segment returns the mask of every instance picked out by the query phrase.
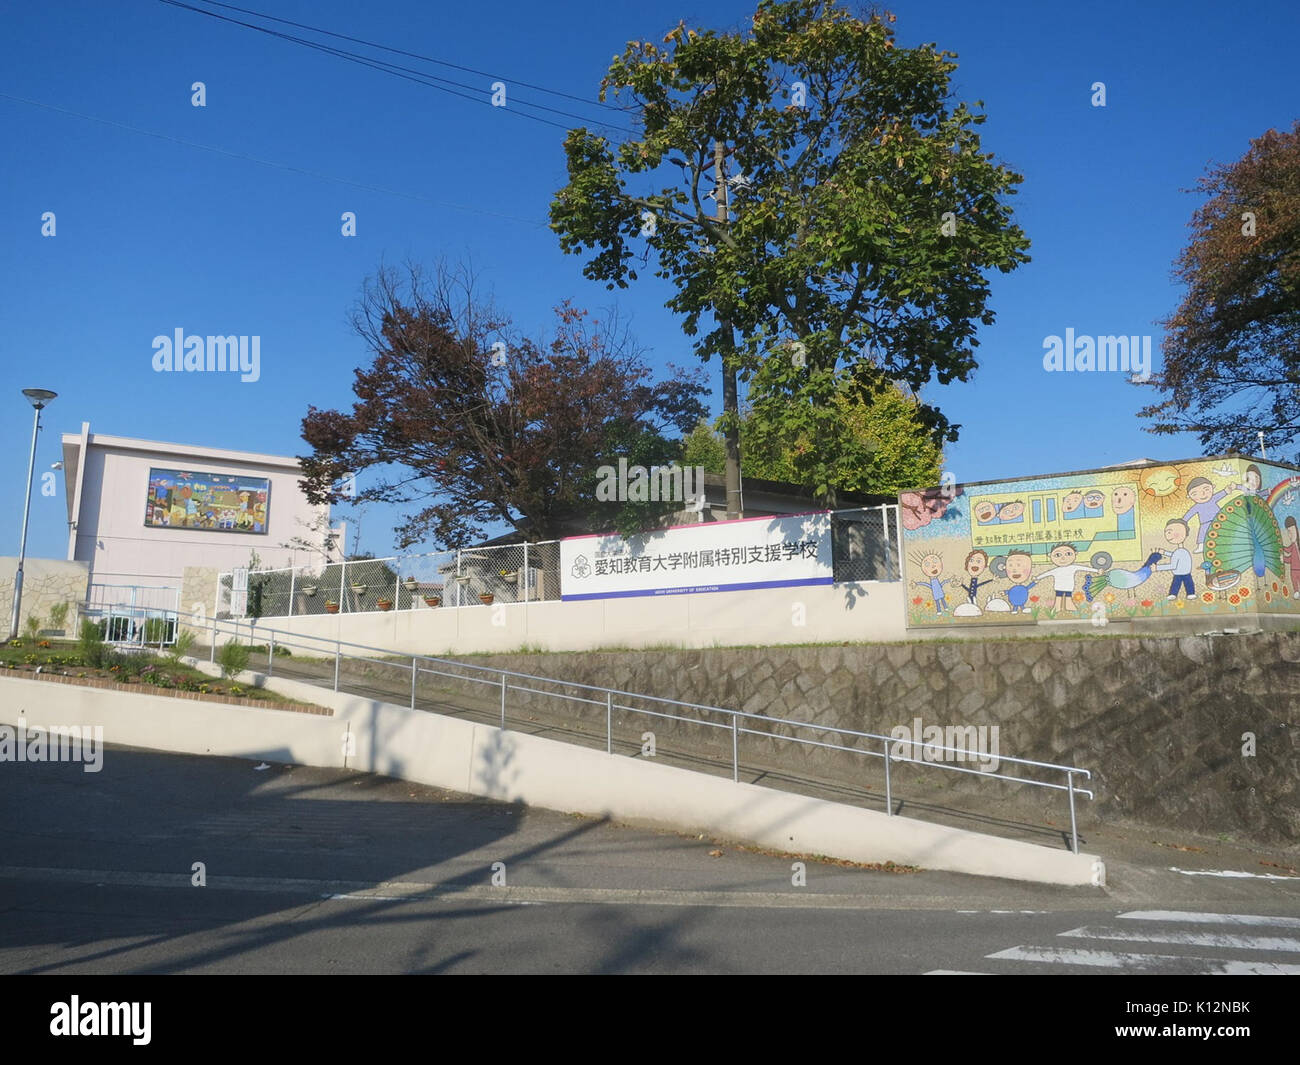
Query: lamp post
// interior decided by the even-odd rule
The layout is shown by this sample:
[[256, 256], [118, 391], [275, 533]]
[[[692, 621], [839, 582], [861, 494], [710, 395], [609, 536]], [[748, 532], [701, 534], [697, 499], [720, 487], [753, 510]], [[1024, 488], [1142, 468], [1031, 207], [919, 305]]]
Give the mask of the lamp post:
[[44, 389], [31, 388], [22, 390], [24, 395], [35, 409], [34, 422], [20, 546], [17, 567], [15, 572], [9, 640], [18, 637], [24, 569], [25, 552], [36, 451], [36, 447], [40, 426], [40, 411], [57, 397], [57, 393]]

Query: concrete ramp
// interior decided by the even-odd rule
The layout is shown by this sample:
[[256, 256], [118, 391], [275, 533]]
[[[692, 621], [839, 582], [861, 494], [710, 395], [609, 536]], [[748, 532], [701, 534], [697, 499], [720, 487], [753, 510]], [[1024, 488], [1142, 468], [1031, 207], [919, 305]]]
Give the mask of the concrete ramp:
[[1100, 858], [887, 814], [601, 751], [330, 690], [305, 683], [254, 675], [254, 684], [334, 710], [331, 716], [243, 707], [148, 694], [5, 677], [0, 724], [36, 726], [102, 725], [105, 743], [172, 751], [357, 769], [483, 797], [727, 838], [786, 852], [821, 855], [858, 862], [891, 862], [934, 869], [1052, 884], [1105, 886], [1105, 868]]

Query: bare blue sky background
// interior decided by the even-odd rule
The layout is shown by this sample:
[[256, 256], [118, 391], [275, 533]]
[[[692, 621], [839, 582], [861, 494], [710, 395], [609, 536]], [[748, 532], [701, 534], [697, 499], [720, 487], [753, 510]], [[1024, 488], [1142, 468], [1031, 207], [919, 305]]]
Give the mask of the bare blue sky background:
[[[525, 332], [544, 330], [561, 299], [598, 309], [616, 300], [656, 367], [694, 359], [657, 278], [615, 295], [581, 277], [581, 259], [562, 255], [545, 223], [550, 197], [564, 183], [563, 131], [151, 0], [51, 0], [0, 5], [0, 287], [0, 449], [0, 554], [16, 554], [32, 415], [19, 389], [38, 385], [61, 393], [46, 413], [36, 470], [60, 459], [59, 436], [88, 419], [97, 432], [284, 454], [301, 454], [300, 420], [308, 405], [348, 406], [353, 369], [367, 358], [346, 317], [362, 283], [381, 261], [472, 257], [484, 283]], [[1186, 193], [1210, 163], [1236, 160], [1267, 128], [1288, 128], [1300, 112], [1294, 53], [1300, 10], [1294, 2], [1008, 3], [895, 1], [900, 43], [932, 42], [959, 54], [954, 98], [985, 103], [984, 148], [1027, 178], [1011, 202], [1032, 243], [1030, 264], [992, 281], [996, 324], [981, 331], [981, 367], [972, 382], [927, 392], [963, 430], [946, 461], [959, 480], [980, 480], [1200, 453], [1195, 438], [1147, 435], [1134, 412], [1154, 395], [1116, 374], [1046, 374], [1041, 361], [1047, 334], [1151, 334], [1158, 358], [1159, 326], [1181, 295], [1169, 276], [1198, 197]], [[528, 81], [594, 98], [609, 58], [633, 38], [660, 39], [679, 20], [722, 29], [746, 26], [753, 3], [705, 2], [425, 4], [409, 0], [242, 0], [241, 6], [481, 69], [507, 82]], [[261, 335], [261, 380], [152, 372], [152, 338], [181, 326], [187, 333]], [[61, 480], [58, 498], [35, 497], [29, 554], [63, 558], [67, 544]], [[365, 515], [362, 550], [390, 553], [394, 518], [374, 507]], [[595, 116], [599, 109], [517, 90], [518, 96]], [[488, 98], [489, 78], [436, 70]], [[340, 236], [341, 212], [357, 212], [358, 236]], [[40, 236], [42, 212], [57, 212], [57, 237]], [[1106, 82], [1108, 106], [1090, 106], [1092, 82]], [[206, 82], [207, 107], [190, 106], [192, 82]], [[1292, 441], [1270, 441], [1278, 457], [1294, 457]], [[402, 193], [362, 189], [298, 170]]]

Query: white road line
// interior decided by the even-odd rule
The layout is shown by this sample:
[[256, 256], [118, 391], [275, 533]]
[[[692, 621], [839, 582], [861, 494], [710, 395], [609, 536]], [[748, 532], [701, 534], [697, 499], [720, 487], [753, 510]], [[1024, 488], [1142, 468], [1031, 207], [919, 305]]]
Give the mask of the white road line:
[[1272, 874], [1261, 874], [1242, 871], [1216, 870], [1186, 870], [1171, 866], [1169, 870], [1189, 876], [1203, 876], [1238, 879], [1242, 878], [1271, 880], [1294, 881], [1300, 884], [1300, 876], [1296, 876]]
[[1177, 967], [1177, 971], [1209, 975], [1300, 975], [1300, 965], [1288, 965], [1264, 962], [1112, 952], [1044, 947], [1017, 947], [987, 955], [991, 959], [997, 959], [1125, 970], [1136, 972]]
[[1059, 933], [1060, 936], [1137, 942], [1143, 942], [1263, 951], [1274, 951], [1300, 953], [1300, 939], [1280, 937], [1240, 935], [1226, 933], [1177, 931], [1160, 928], [1139, 931], [1092, 927], [1081, 927]]
[[1263, 915], [1210, 913], [1154, 910], [1124, 912], [1116, 916], [1121, 919], [1174, 922], [1178, 923], [1235, 925], [1250, 926], [1265, 926], [1300, 929], [1300, 918]]
[[926, 972], [922, 975], [993, 975], [991, 974], [971, 971], [953, 970], [939, 969]]

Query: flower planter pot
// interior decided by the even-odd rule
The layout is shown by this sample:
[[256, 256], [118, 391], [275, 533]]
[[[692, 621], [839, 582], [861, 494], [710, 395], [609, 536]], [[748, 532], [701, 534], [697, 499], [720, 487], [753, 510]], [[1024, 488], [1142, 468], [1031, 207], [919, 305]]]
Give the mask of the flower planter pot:
[[351, 585], [352, 591], [359, 596], [364, 596], [367, 591], [367, 584], [357, 584], [355, 583]]
[[479, 598], [483, 605], [492, 605], [494, 601], [494, 594], [490, 593], [480, 593]]
[[393, 604], [391, 600], [385, 599], [378, 599], [376, 605], [382, 611], [388, 611], [392, 609]]
[[436, 608], [440, 606], [441, 602], [441, 596], [427, 596], [423, 599], [430, 608]]
[[317, 586], [311, 585], [303, 586], [302, 592], [307, 597], [314, 597], [317, 593], [318, 589]]
[[418, 587], [418, 583], [414, 577], [408, 577], [403, 582], [403, 586], [410, 592], [414, 593]]
[[336, 602], [327, 602], [325, 606], [326, 612], [330, 614], [337, 614], [339, 611], [339, 604]]

